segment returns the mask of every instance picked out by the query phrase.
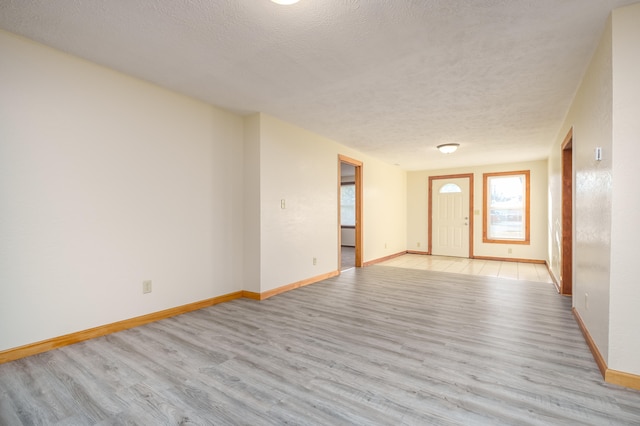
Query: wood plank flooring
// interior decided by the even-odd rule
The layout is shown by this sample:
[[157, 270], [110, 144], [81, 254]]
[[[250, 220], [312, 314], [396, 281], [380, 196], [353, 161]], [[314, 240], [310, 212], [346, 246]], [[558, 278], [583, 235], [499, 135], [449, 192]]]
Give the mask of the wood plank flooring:
[[363, 269], [351, 269], [340, 276], [259, 302], [241, 299], [1, 365], [0, 370], [0, 425], [277, 425], [284, 424], [337, 425], [511, 424], [526, 425], [577, 424], [608, 425], [640, 424], [640, 392], [604, 383], [570, 311], [570, 299], [557, 295], [552, 284], [374, 265]]

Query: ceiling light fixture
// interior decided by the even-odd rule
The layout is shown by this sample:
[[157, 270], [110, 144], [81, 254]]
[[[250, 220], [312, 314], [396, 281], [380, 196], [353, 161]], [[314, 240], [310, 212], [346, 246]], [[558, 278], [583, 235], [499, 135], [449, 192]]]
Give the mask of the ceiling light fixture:
[[291, 5], [296, 3], [300, 0], [270, 0], [273, 2], [280, 5]]
[[446, 154], [450, 154], [456, 151], [460, 144], [456, 143], [448, 143], [446, 144], [442, 144], [437, 146], [437, 148], [441, 153]]

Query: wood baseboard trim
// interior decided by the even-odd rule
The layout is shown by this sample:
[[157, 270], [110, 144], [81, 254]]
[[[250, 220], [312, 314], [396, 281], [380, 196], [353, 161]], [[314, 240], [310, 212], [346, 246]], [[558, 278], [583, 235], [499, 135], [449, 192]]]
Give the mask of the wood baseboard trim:
[[628, 373], [618, 371], [610, 369], [607, 369], [605, 376], [605, 382], [609, 383], [638, 390], [640, 390], [640, 376]]
[[409, 254], [427, 255], [431, 254], [427, 251], [423, 251], [407, 250], [406, 253]]
[[245, 291], [240, 291], [152, 313], [88, 329], [6, 350], [0, 352], [0, 364], [37, 354], [113, 333], [175, 316], [244, 297], [255, 300], [264, 300], [275, 295], [339, 275], [339, 271], [332, 272], [324, 274], [261, 293]]
[[222, 303], [243, 297], [243, 292], [240, 291], [168, 309], [132, 318], [53, 338], [2, 351], [0, 351], [0, 364], [16, 360], [22, 358], [98, 337], [132, 328], [152, 322]]
[[609, 369], [606, 362], [602, 356], [584, 323], [580, 315], [576, 309], [572, 307], [572, 312], [575, 318], [598, 367], [603, 377], [605, 382], [613, 384], [638, 390], [640, 390], [640, 375], [636, 375], [615, 370]]
[[490, 256], [473, 256], [472, 259], [484, 260], [499, 261], [513, 262], [526, 263], [540, 264], [544, 264], [547, 262], [544, 260], [531, 259], [515, 258], [489, 257]]
[[562, 295], [561, 290], [559, 283], [559, 281], [555, 275], [554, 274], [548, 262], [546, 260], [545, 263], [547, 270], [558, 293]]
[[604, 379], [606, 374], [607, 369], [607, 365], [595, 342], [590, 335], [587, 328], [578, 312], [575, 308], [572, 308], [572, 312], [589, 348], [600, 371]]
[[365, 267], [369, 266], [389, 260], [400, 256], [405, 254], [408, 252], [405, 250], [400, 252], [393, 254], [380, 258], [365, 262], [364, 262], [363, 266]]
[[253, 292], [247, 291], [242, 291], [242, 297], [254, 300], [261, 300], [260, 295], [260, 293]]
[[316, 283], [338, 275], [341, 272], [336, 270], [331, 272], [313, 277], [293, 283], [260, 293], [251, 292], [245, 291], [242, 292], [244, 297], [255, 300], [264, 300], [279, 294], [302, 287], [308, 285]]

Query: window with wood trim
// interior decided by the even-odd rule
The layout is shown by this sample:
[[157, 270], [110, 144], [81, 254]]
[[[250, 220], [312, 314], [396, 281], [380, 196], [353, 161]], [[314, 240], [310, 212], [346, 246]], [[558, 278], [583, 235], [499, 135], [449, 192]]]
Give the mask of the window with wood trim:
[[356, 218], [356, 214], [355, 210], [356, 204], [355, 183], [341, 183], [341, 200], [340, 205], [341, 213], [340, 211], [341, 227], [355, 227]]
[[488, 243], [530, 244], [530, 232], [529, 228], [530, 218], [530, 171], [522, 171], [491, 173], [484, 173], [483, 196], [484, 215], [483, 228], [483, 242]]

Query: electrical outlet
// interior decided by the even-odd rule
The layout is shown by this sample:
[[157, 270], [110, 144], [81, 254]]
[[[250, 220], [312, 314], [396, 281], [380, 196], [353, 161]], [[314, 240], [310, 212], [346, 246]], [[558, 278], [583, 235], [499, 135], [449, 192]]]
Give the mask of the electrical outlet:
[[387, 247], [387, 243], [385, 243], [384, 246], [385, 250]]
[[317, 265], [317, 258], [315, 257], [313, 257], [313, 264], [314, 266]]
[[508, 254], [512, 254], [512, 248], [509, 248], [508, 250]]
[[142, 287], [143, 294], [151, 293], [152, 291], [152, 281], [150, 280], [144, 280], [142, 284], [143, 289]]
[[416, 246], [419, 247], [420, 247], [420, 242], [417, 242]]

